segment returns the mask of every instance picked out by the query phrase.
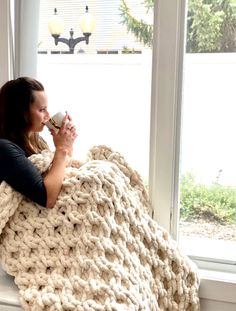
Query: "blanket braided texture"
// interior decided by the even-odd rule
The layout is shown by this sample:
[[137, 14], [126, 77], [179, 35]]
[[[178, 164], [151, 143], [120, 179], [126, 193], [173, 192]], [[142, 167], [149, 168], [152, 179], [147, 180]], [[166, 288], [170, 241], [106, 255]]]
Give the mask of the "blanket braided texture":
[[[0, 258], [3, 269], [14, 278], [19, 290], [20, 301], [24, 310], [37, 311], [45, 310], [112, 311], [199, 311], [198, 291], [199, 281], [195, 265], [179, 251], [175, 243], [164, 229], [159, 226], [149, 215], [149, 205], [147, 193], [139, 174], [131, 168], [120, 154], [105, 146], [96, 146], [90, 149], [87, 162], [77, 168], [75, 162], [67, 169], [62, 189], [54, 208], [44, 209], [21, 195], [3, 181], [0, 186]], [[30, 156], [31, 160], [42, 173], [49, 168], [54, 153], [44, 150], [41, 154]]]

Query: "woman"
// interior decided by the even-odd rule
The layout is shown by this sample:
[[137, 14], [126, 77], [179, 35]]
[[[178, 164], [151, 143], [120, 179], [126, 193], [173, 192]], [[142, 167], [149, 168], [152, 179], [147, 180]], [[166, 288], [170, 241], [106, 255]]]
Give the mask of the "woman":
[[54, 157], [50, 169], [45, 176], [42, 176], [35, 166], [31, 162], [28, 158], [30, 155], [41, 152], [44, 149], [48, 149], [47, 145], [38, 133], [42, 131], [49, 118], [47, 98], [42, 84], [34, 79], [26, 77], [22, 77], [17, 79], [9, 81], [3, 85], [0, 91], [0, 182], [5, 181], [13, 188], [40, 205], [49, 208], [53, 207], [60, 192], [68, 159], [72, 156], [73, 148], [73, 144], [77, 135], [74, 127], [68, 114], [64, 117], [61, 128], [57, 133], [51, 130], [55, 147]]

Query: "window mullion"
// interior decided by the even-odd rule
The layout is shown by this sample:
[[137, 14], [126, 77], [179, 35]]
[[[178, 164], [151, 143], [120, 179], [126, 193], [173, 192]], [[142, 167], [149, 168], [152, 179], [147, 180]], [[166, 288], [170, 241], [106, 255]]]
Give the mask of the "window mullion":
[[177, 227], [178, 211], [177, 207], [178, 199], [179, 158], [180, 134], [180, 112], [181, 100], [184, 40], [185, 1], [160, 0], [155, 2], [154, 15], [153, 63], [152, 72], [152, 93], [151, 116], [150, 139], [150, 172], [149, 177], [150, 193], [150, 197], [154, 213], [154, 219], [176, 237], [177, 235]]

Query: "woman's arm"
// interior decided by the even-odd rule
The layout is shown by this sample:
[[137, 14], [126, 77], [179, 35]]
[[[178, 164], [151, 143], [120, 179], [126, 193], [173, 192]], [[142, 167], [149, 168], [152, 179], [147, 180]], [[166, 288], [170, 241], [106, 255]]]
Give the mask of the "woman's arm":
[[38, 170], [33, 164], [26, 156], [23, 150], [19, 146], [8, 140], [4, 139], [0, 139], [0, 181], [4, 180], [6, 182], [14, 189], [38, 204], [42, 206], [46, 207], [47, 201], [47, 194], [46, 190], [42, 176]]
[[47, 202], [46, 207], [51, 209], [54, 205], [60, 192], [65, 173], [65, 169], [68, 161], [68, 157], [72, 157], [73, 145], [74, 141], [77, 136], [75, 128], [71, 122], [70, 118], [67, 113], [63, 120], [62, 125], [60, 129], [57, 134], [55, 131], [51, 130], [51, 134], [52, 134], [55, 147], [55, 152], [51, 167], [50, 169], [44, 178], [44, 184], [46, 189], [47, 195]]
[[60, 192], [62, 184], [64, 178], [65, 168], [68, 160], [67, 159], [68, 153], [66, 150], [60, 149], [56, 149], [50, 170], [44, 178], [44, 184], [46, 189], [47, 195], [47, 200], [46, 207], [51, 209], [54, 205]]

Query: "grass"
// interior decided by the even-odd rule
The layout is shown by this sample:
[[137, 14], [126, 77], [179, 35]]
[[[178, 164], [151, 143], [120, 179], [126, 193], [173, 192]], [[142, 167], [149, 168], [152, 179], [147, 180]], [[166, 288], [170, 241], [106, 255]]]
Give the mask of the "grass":
[[196, 182], [194, 176], [190, 173], [189, 173], [181, 177], [180, 184], [180, 211], [181, 219], [188, 221], [195, 220], [199, 219], [199, 218], [210, 221], [214, 221], [223, 224], [229, 224], [236, 223], [236, 188], [227, 186], [220, 185], [218, 182], [216, 182], [209, 186], [204, 185]]

